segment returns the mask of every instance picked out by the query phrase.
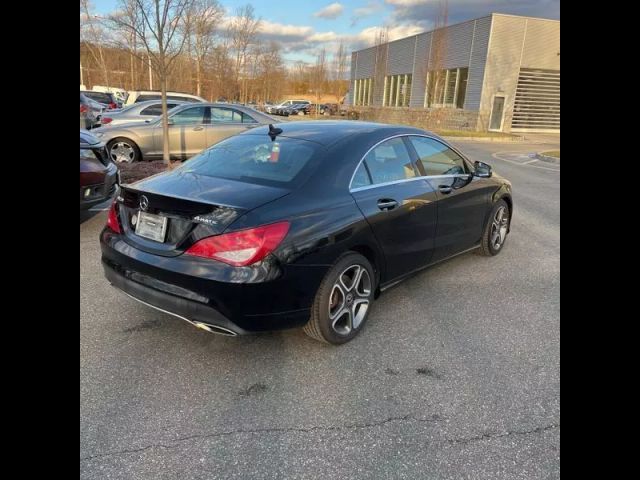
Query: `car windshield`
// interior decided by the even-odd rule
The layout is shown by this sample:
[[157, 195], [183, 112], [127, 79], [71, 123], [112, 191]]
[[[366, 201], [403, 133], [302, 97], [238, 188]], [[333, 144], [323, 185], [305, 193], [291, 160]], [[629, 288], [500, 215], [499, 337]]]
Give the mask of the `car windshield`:
[[320, 155], [321, 145], [308, 141], [283, 137], [277, 137], [273, 142], [268, 135], [239, 135], [222, 141], [184, 163], [178, 170], [197, 174], [253, 183], [290, 188], [300, 181], [303, 175], [311, 171], [316, 160]]

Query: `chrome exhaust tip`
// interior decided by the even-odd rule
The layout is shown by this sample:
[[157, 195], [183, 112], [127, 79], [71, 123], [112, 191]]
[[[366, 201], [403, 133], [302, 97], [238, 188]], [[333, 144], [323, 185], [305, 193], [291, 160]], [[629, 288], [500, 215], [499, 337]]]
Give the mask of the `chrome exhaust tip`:
[[207, 324], [197, 321], [190, 321], [196, 327], [209, 332], [212, 333], [228, 336], [237, 336], [237, 333], [223, 327], [215, 325]]

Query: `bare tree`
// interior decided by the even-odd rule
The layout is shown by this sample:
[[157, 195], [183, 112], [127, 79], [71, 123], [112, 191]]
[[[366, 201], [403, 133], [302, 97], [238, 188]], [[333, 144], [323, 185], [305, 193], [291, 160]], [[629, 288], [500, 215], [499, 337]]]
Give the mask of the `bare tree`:
[[[254, 8], [250, 3], [237, 9], [235, 18], [231, 21], [230, 31], [231, 45], [236, 56], [235, 67], [235, 82], [237, 90], [244, 90], [244, 86], [246, 81], [246, 70], [247, 55], [249, 47], [255, 40], [261, 23], [260, 19], [255, 17]], [[243, 77], [243, 88], [240, 87], [240, 77], [241, 73]]]
[[[144, 48], [150, 60], [151, 65], [159, 80], [161, 89], [162, 107], [163, 151], [163, 160], [169, 167], [170, 161], [166, 93], [167, 89], [167, 81], [173, 64], [183, 51], [186, 36], [180, 33], [179, 27], [186, 12], [191, 6], [194, 0], [134, 0], [135, 14], [129, 17], [115, 16], [111, 17], [113, 24], [120, 30], [134, 35]], [[120, 0], [120, 8], [126, 6], [127, 0]]]
[[431, 38], [431, 44], [429, 58], [427, 65], [427, 74], [426, 79], [427, 85], [426, 89], [427, 105], [428, 107], [441, 105], [445, 102], [444, 95], [446, 76], [446, 71], [444, 70], [445, 58], [447, 51], [447, 35], [446, 28], [448, 21], [448, 0], [439, 0], [438, 12], [434, 21], [434, 28]]
[[340, 102], [343, 96], [346, 94], [347, 88], [345, 88], [345, 76], [347, 69], [348, 60], [347, 59], [347, 51], [343, 42], [341, 40], [334, 56], [334, 93], [338, 102]]
[[[388, 37], [388, 28], [385, 27], [384, 29], [380, 29], [376, 38], [375, 49], [376, 47], [375, 56], [373, 84], [373, 89], [374, 105], [375, 103], [375, 99], [379, 98], [382, 99], [383, 106], [386, 102], [384, 98], [385, 92], [385, 78], [387, 69], [388, 51], [387, 41]], [[354, 97], [353, 104], [356, 103]], [[356, 93], [353, 91], [352, 95]]]
[[316, 60], [314, 67], [314, 89], [316, 96], [316, 107], [315, 112], [317, 117], [319, 109], [318, 106], [320, 97], [324, 91], [327, 79], [327, 68], [326, 51], [323, 47], [317, 55]]
[[281, 53], [281, 46], [277, 42], [271, 41], [264, 49], [260, 58], [260, 79], [262, 90], [262, 101], [270, 101], [277, 100], [281, 94], [284, 86], [284, 62]]
[[99, 18], [90, 12], [90, 5], [88, 0], [80, 0], [80, 40], [86, 47], [95, 61], [99, 66], [102, 72], [104, 82], [109, 86], [109, 70], [104, 56], [103, 46], [106, 42], [105, 33]]
[[[137, 87], [136, 68], [136, 60], [138, 60], [138, 53], [137, 49], [138, 43], [135, 31], [113, 28], [114, 36], [112, 42], [116, 48], [120, 48], [129, 52], [130, 85], [130, 89], [134, 89]], [[109, 22], [113, 25], [113, 17], [122, 17], [124, 23], [130, 24], [134, 24], [138, 23], [138, 12], [136, 0], [122, 0], [120, 4], [120, 9], [109, 17]]]
[[201, 97], [202, 91], [202, 83], [203, 67], [206, 57], [211, 53], [214, 46], [214, 38], [219, 24], [224, 14], [224, 10], [217, 0], [193, 0], [193, 3], [185, 18], [188, 25], [188, 32], [190, 40], [190, 52], [195, 60], [196, 66], [196, 94]]

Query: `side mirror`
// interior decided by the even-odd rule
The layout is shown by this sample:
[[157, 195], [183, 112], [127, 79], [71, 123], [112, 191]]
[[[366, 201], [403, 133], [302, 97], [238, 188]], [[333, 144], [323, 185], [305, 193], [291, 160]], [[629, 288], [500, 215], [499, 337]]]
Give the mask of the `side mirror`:
[[478, 161], [474, 161], [474, 166], [475, 168], [474, 175], [481, 178], [490, 178], [492, 175], [492, 170], [491, 166], [483, 162]]

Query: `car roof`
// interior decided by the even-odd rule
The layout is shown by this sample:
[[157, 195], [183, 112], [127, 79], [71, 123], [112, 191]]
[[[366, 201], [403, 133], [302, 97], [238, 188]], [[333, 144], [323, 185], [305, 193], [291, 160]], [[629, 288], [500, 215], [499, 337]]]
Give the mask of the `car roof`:
[[[157, 99], [153, 100], [147, 100], [133, 104], [130, 105], [130, 107], [144, 108], [144, 107], [156, 104], [161, 103], [161, 99]], [[179, 100], [167, 99], [172, 103], [174, 103], [178, 105], [185, 105], [183, 104], [193, 105], [193, 102], [189, 102], [181, 100]]]
[[[437, 136], [424, 130], [404, 125], [395, 125], [370, 122], [346, 120], [320, 120], [316, 121], [294, 121], [278, 123], [273, 123], [274, 127], [282, 129], [281, 137], [296, 138], [315, 142], [327, 146], [335, 143], [340, 140], [353, 136], [371, 133], [384, 133], [389, 135], [410, 134], [425, 134]], [[267, 135], [269, 131], [269, 126], [260, 126], [243, 133], [241, 135]]]
[[[196, 98], [200, 99], [201, 98], [196, 95], [183, 92], [168, 91], [165, 93], [169, 96], [184, 96], [192, 98]], [[161, 91], [147, 90], [149, 91], [132, 91], [132, 93], [135, 93], [139, 95], [152, 94], [160, 94], [161, 96]]]

